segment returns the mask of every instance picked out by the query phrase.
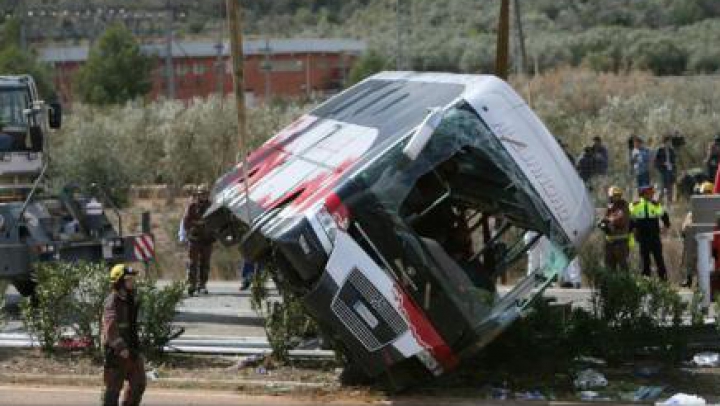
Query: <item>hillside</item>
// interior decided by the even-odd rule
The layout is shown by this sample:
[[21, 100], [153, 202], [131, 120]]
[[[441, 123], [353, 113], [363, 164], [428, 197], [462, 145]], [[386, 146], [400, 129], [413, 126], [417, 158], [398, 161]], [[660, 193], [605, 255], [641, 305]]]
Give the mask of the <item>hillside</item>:
[[[720, 69], [720, 51], [715, 45], [720, 39], [720, 0], [604, 0], [526, 0], [521, 3], [529, 60], [532, 69], [542, 70], [562, 65], [586, 65], [595, 70], [616, 72], [632, 68], [649, 69], [658, 74], [670, 74], [714, 72]], [[400, 19], [403, 35], [404, 67], [420, 70], [487, 71], [492, 68], [498, 1], [456, 0], [399, 0], [404, 12]], [[246, 32], [251, 35], [274, 36], [348, 36], [364, 39], [384, 57], [389, 66], [394, 66], [397, 38], [395, 0], [259, 0], [245, 3]], [[60, 39], [81, 40], [118, 17], [107, 12], [88, 17], [77, 10], [95, 10], [101, 6], [116, 5], [131, 10], [146, 8], [167, 9], [167, 4], [177, 7], [175, 30], [178, 36], [218, 37], [224, 1], [180, 0], [146, 0], [129, 3], [116, 0], [59, 0], [51, 4], [44, 0], [6, 0], [10, 7], [25, 3], [30, 7], [70, 11], [66, 16], [44, 19], [36, 15], [28, 24], [44, 35]], [[154, 17], [129, 22], [145, 38], [160, 37], [165, 30], [165, 19]]]

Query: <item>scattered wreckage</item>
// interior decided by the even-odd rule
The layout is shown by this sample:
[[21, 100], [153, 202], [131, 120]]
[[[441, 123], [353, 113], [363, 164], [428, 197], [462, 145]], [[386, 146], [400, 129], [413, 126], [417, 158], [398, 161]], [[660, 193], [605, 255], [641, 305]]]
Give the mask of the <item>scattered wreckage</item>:
[[[475, 353], [506, 329], [569, 263], [593, 227], [593, 209], [585, 187], [558, 143], [528, 106], [507, 83], [494, 76], [432, 73], [383, 72], [367, 79], [325, 102], [281, 131], [216, 183], [206, 219], [224, 244], [239, 244], [246, 258], [274, 263], [275, 277], [288, 281], [311, 315], [341, 344], [347, 358], [346, 373], [402, 387], [453, 370], [462, 359]], [[502, 296], [496, 294], [495, 281], [514, 264], [543, 236], [551, 241], [552, 250], [541, 265]], [[529, 230], [537, 233], [528, 242], [522, 238]]]

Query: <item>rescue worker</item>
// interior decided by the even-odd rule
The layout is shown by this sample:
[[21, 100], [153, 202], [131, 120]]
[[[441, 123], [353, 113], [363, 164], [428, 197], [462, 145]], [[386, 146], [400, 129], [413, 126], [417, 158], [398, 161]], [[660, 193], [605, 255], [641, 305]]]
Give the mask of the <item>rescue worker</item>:
[[631, 228], [640, 247], [643, 275], [647, 276], [651, 276], [651, 270], [650, 257], [653, 256], [657, 269], [658, 275], [662, 280], [667, 280], [667, 271], [664, 260], [662, 247], [660, 222], [662, 221], [665, 229], [669, 229], [670, 225], [669, 217], [661, 204], [653, 199], [654, 195], [654, 188], [648, 185], [640, 186], [639, 191], [640, 199], [630, 204], [631, 224]]
[[204, 184], [197, 187], [194, 192], [192, 200], [184, 214], [180, 229], [179, 238], [181, 242], [187, 242], [188, 246], [188, 255], [189, 259], [187, 267], [187, 274], [188, 294], [193, 296], [196, 292], [206, 294], [208, 293], [207, 286], [214, 239], [207, 228], [203, 216], [210, 206], [209, 195], [209, 188]]
[[[101, 341], [105, 352], [103, 406], [139, 406], [146, 387], [146, 378], [143, 357], [140, 352], [137, 318], [139, 305], [136, 301], [134, 293], [134, 276], [138, 273], [127, 265], [120, 264], [114, 266], [110, 272], [110, 279], [112, 291], [106, 299], [104, 306]], [[127, 380], [127, 385], [123, 387]]]
[[630, 245], [630, 211], [628, 203], [623, 197], [623, 190], [617, 186], [613, 186], [608, 189], [608, 197], [609, 201], [605, 216], [600, 223], [600, 228], [606, 233], [605, 240], [605, 264], [607, 269], [621, 271], [629, 271], [628, 261]]

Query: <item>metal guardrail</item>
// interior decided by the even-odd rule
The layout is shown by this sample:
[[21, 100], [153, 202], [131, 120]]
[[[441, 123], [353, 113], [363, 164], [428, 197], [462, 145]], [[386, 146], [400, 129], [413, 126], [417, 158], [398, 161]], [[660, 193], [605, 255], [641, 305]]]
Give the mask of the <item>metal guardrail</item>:
[[[270, 354], [272, 350], [267, 340], [261, 337], [242, 337], [226, 338], [191, 336], [172, 340], [165, 348], [166, 352], [173, 353], [228, 355], [265, 355]], [[0, 348], [28, 348], [39, 347], [39, 342], [27, 334], [17, 333], [0, 333]], [[335, 359], [335, 351], [318, 349], [299, 349], [289, 351], [289, 357], [297, 359]]]

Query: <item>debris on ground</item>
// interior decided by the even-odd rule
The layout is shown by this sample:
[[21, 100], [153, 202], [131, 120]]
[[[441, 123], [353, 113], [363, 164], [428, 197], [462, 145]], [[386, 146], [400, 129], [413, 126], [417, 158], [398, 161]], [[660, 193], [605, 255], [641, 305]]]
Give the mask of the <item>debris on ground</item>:
[[608, 397], [603, 395], [595, 391], [586, 390], [580, 392], [580, 399], [583, 401], [608, 401], [612, 400]]
[[657, 399], [662, 393], [665, 387], [655, 386], [641, 386], [634, 392], [629, 393], [629, 396], [621, 396], [622, 400], [626, 400], [635, 402], [646, 401], [652, 401]]
[[546, 398], [541, 392], [537, 390], [521, 392], [516, 392], [514, 395], [516, 400], [546, 400]]
[[695, 355], [692, 362], [695, 366], [702, 367], [716, 367], [720, 366], [720, 354], [713, 352], [703, 352]]
[[151, 381], [155, 381], [159, 379], [159, 374], [157, 370], [156, 369], [152, 369], [152, 370], [146, 372], [146, 378]]
[[264, 355], [253, 355], [245, 357], [238, 360], [237, 364], [227, 369], [240, 370], [249, 368], [253, 368], [255, 367], [264, 361], [265, 357]]
[[667, 399], [665, 401], [656, 403], [656, 405], [705, 405], [707, 404], [704, 398], [694, 395], [690, 395], [682, 393], [678, 393]]
[[608, 384], [606, 377], [601, 373], [593, 369], [585, 369], [578, 373], [577, 377], [574, 381], [574, 386], [579, 389], [588, 389], [606, 387]]

